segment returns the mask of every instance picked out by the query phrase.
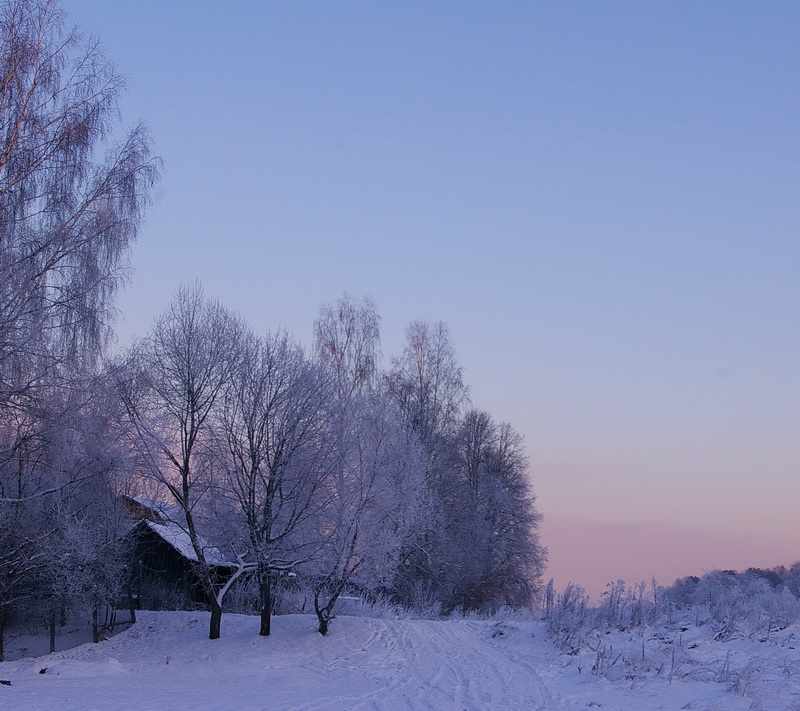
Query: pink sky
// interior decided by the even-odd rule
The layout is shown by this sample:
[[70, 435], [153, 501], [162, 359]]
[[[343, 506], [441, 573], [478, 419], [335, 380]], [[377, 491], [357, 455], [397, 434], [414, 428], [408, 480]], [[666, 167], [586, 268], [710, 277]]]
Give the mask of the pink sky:
[[550, 562], [544, 579], [554, 578], [557, 588], [562, 589], [569, 581], [583, 586], [594, 599], [598, 599], [608, 583], [620, 579], [632, 584], [643, 581], [649, 583], [654, 577], [659, 585], [671, 585], [677, 577], [702, 574], [711, 569], [745, 570], [748, 566], [769, 568], [778, 565], [790, 565], [800, 558], [796, 540], [778, 536], [723, 533], [659, 523], [604, 523], [559, 516], [546, 516], [542, 526], [542, 541], [548, 547]]

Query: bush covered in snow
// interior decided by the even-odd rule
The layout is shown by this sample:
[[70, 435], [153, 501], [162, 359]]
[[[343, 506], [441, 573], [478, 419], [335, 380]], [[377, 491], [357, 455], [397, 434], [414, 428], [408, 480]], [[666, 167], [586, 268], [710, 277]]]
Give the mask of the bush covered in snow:
[[598, 604], [592, 606], [584, 589], [571, 584], [559, 593], [550, 582], [545, 591], [541, 611], [548, 639], [555, 644], [578, 670], [611, 681], [627, 681], [634, 684], [655, 676], [668, 680], [689, 680], [725, 684], [733, 692], [753, 699], [753, 708], [760, 708], [771, 688], [786, 682], [776, 670], [779, 657], [786, 669], [797, 654], [795, 649], [800, 633], [800, 600], [796, 583], [800, 568], [797, 564], [788, 569], [781, 567], [769, 570], [751, 568], [741, 573], [717, 570], [677, 580], [671, 587], [660, 587], [654, 583], [629, 586], [622, 581], [610, 583]]

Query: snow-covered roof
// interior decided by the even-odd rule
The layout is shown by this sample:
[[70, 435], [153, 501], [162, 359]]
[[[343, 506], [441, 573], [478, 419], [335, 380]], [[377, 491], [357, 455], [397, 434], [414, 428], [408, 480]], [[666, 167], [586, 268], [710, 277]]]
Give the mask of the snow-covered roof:
[[[180, 509], [174, 505], [141, 497], [124, 496], [129, 503], [129, 512], [137, 521], [133, 526], [143, 523], [177, 551], [182, 556], [188, 560], [198, 562], [198, 558], [188, 532], [178, 521], [182, 520], [182, 515]], [[199, 537], [205, 559], [209, 565], [223, 567], [232, 567], [233, 564], [225, 560], [218, 548]]]
[[[189, 535], [181, 526], [173, 521], [156, 522], [144, 519], [145, 524], [178, 552], [182, 557], [197, 563], [198, 559]], [[212, 546], [200, 538], [206, 563], [213, 566], [230, 567], [234, 565], [225, 560], [218, 548]]]

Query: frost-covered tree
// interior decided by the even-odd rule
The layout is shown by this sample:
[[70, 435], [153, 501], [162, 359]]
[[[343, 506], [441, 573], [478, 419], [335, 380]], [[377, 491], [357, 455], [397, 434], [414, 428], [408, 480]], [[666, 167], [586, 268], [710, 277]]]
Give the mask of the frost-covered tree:
[[[108, 420], [105, 382], [100, 378], [92, 378], [80, 389], [54, 388], [32, 418], [24, 418], [18, 412], [16, 422], [16, 446], [6, 451], [0, 470], [0, 487], [6, 496], [0, 504], [0, 617], [4, 618], [22, 603], [26, 608], [87, 607], [66, 589], [75, 589], [75, 580], [99, 577], [98, 571], [119, 564], [114, 537], [120, 530], [110, 534], [114, 517], [111, 481], [125, 471]], [[70, 562], [70, 554], [61, 543], [69, 538], [80, 542], [84, 549], [95, 550], [97, 565], [80, 570]], [[106, 584], [92, 581], [97, 590]], [[82, 526], [89, 521], [95, 522], [89, 528]]]
[[[241, 326], [238, 320], [216, 301], [206, 299], [199, 286], [179, 288], [168, 310], [157, 319], [149, 337], [132, 349], [127, 368], [122, 368], [119, 389], [131, 429], [131, 443], [138, 455], [142, 474], [157, 484], [179, 511], [174, 523], [180, 526], [188, 538], [196, 565], [196, 572], [211, 609], [209, 638], [219, 638], [223, 598], [232, 580], [222, 583], [215, 574], [221, 562], [218, 551], [208, 543], [201, 530], [205, 513], [209, 511], [215, 497], [215, 434], [212, 428], [214, 411], [239, 362], [236, 346], [240, 339]], [[241, 561], [235, 575], [244, 572], [246, 565]]]
[[330, 473], [333, 450], [329, 404], [334, 398], [333, 381], [325, 371], [306, 359], [301, 349], [284, 334], [260, 338], [248, 333], [243, 335], [237, 365], [225, 387], [218, 416], [220, 435], [221, 466], [225, 473], [223, 488], [239, 525], [240, 535], [255, 566], [260, 595], [261, 635], [269, 635], [271, 627], [272, 579], [276, 573], [293, 571], [306, 562], [318, 551], [319, 541], [311, 535], [311, 521], [325, 503], [325, 482]]
[[465, 411], [469, 395], [446, 326], [415, 322], [408, 328], [406, 348], [400, 358], [395, 358], [387, 379], [389, 391], [398, 404], [411, 431], [416, 433], [425, 447], [427, 482], [433, 510], [430, 527], [420, 532], [409, 548], [395, 586], [401, 600], [410, 601], [421, 595], [437, 600], [446, 608], [483, 609], [503, 604], [529, 605], [539, 589], [545, 554], [538, 540], [538, 515], [530, 488], [527, 465], [519, 435], [508, 424], [496, 424], [488, 413], [476, 410]]
[[[403, 436], [395, 413], [394, 425], [389, 425], [388, 402], [379, 392], [378, 366], [380, 338], [379, 317], [374, 303], [367, 298], [358, 300], [344, 294], [335, 304], [323, 306], [315, 325], [315, 353], [320, 366], [330, 373], [335, 386], [331, 404], [333, 468], [328, 487], [328, 505], [317, 521], [318, 533], [324, 545], [315, 566], [314, 601], [320, 632], [325, 635], [337, 600], [354, 576], [363, 571], [362, 586], [365, 590], [384, 580], [388, 563], [377, 561], [388, 556], [387, 541], [376, 535], [370, 517], [376, 510], [389, 511], [381, 508], [392, 496], [390, 467], [385, 460], [384, 448], [392, 449], [396, 473], [401, 471], [409, 478], [410, 500], [414, 500], [414, 478], [418, 473], [405, 466], [413, 457], [413, 451], [389, 443], [395, 434]], [[394, 528], [392, 513], [385, 520], [387, 533]], [[404, 508], [398, 506], [397, 522], [404, 518]], [[396, 540], [403, 541], [405, 532]]]
[[446, 603], [450, 596], [454, 571], [462, 565], [458, 546], [454, 546], [452, 526], [449, 520], [452, 499], [458, 496], [458, 482], [452, 466], [452, 442], [462, 410], [468, 401], [468, 392], [446, 325], [441, 322], [433, 325], [419, 321], [410, 323], [406, 333], [406, 345], [401, 356], [392, 359], [392, 367], [386, 378], [387, 389], [399, 408], [406, 426], [422, 443], [425, 457], [427, 496], [432, 504], [428, 526], [416, 532], [414, 540], [407, 548], [395, 584], [395, 591], [401, 601], [412, 604], [417, 601], [433, 600]]
[[392, 359], [392, 366], [388, 376], [388, 389], [398, 404], [409, 427], [418, 434], [433, 461], [440, 457], [443, 438], [455, 430], [459, 416], [468, 399], [468, 387], [464, 384], [462, 369], [457, 361], [447, 326], [441, 322], [433, 324], [416, 320], [408, 326], [406, 333], [406, 344], [402, 356]]
[[323, 305], [315, 325], [315, 350], [317, 358], [332, 370], [337, 384], [337, 394], [340, 403], [346, 403], [357, 394], [372, 390], [377, 382], [380, 351], [380, 319], [374, 302], [366, 297], [359, 300], [345, 294], [332, 305]]
[[374, 392], [357, 398], [351, 403], [340, 440], [339, 465], [329, 482], [329, 502], [317, 521], [324, 544], [313, 567], [315, 571], [314, 602], [321, 634], [326, 635], [337, 599], [351, 586], [361, 595], [380, 588], [387, 589], [394, 581], [404, 549], [425, 522], [425, 457], [417, 438], [403, 426], [397, 406], [382, 393]]
[[[49, 605], [51, 652], [55, 651], [56, 618], [66, 621], [61, 613], [67, 610], [84, 614], [92, 620], [93, 641], [98, 642], [100, 638], [100, 613], [102, 609], [113, 610], [122, 596], [130, 555], [130, 541], [127, 535], [129, 524], [117, 500], [117, 475], [91, 478], [72, 490], [61, 492], [56, 504], [49, 512], [53, 528], [45, 553], [46, 570], [42, 590]], [[125, 472], [117, 472], [118, 476], [125, 476]]]
[[522, 450], [522, 438], [506, 423], [496, 424], [486, 411], [471, 410], [464, 416], [454, 441], [455, 469], [460, 475], [456, 488], [457, 494], [447, 500], [448, 516], [455, 543], [462, 551], [462, 564], [455, 569], [451, 604], [466, 609], [488, 609], [503, 605], [530, 605], [539, 591], [545, 562], [545, 552], [538, 541], [538, 524], [540, 519], [528, 479], [527, 461]]
[[126, 273], [126, 257], [137, 232], [158, 165], [150, 157], [150, 140], [141, 125], [116, 136], [117, 103], [124, 84], [95, 41], [66, 26], [64, 14], [54, 0], [9, 0], [0, 6], [0, 539], [0, 621], [19, 601], [38, 594], [44, 562], [44, 543], [54, 531], [51, 513], [59, 498], [92, 477], [101, 476], [105, 468], [90, 466], [76, 445], [76, 423], [84, 417], [94, 369], [109, 334], [114, 295]]

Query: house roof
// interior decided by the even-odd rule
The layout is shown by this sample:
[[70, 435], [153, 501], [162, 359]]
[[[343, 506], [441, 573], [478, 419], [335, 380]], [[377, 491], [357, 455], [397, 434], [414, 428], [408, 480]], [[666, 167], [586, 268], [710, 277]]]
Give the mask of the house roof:
[[[187, 530], [178, 522], [181, 518], [179, 509], [173, 505], [137, 497], [124, 496], [125, 503], [131, 516], [144, 524], [171, 546], [183, 557], [192, 562], [198, 562], [198, 557]], [[225, 560], [219, 549], [209, 543], [202, 537], [198, 537], [207, 564], [217, 567], [232, 567], [233, 564]]]
[[[180, 525], [173, 521], [169, 521], [157, 523], [146, 519], [145, 524], [178, 552], [182, 556], [188, 560], [198, 562], [197, 555], [188, 533]], [[231, 567], [233, 564], [225, 560], [218, 548], [211, 545], [200, 536], [198, 541], [202, 547], [206, 563], [212, 566], [221, 567]]]

